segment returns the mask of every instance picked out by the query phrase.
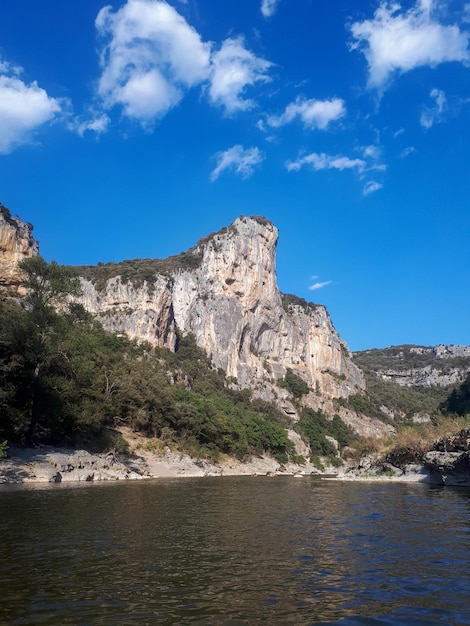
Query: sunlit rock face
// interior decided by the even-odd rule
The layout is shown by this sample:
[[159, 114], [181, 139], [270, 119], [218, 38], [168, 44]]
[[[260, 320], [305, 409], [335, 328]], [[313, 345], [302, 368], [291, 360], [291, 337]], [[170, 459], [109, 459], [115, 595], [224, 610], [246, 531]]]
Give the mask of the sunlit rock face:
[[18, 267], [18, 263], [25, 258], [29, 258], [38, 254], [39, 248], [38, 243], [34, 238], [32, 234], [33, 229], [32, 225], [24, 222], [16, 217], [12, 217], [8, 209], [0, 203], [0, 296], [16, 296], [25, 294], [22, 285], [23, 276]]
[[[276, 248], [279, 230], [270, 222], [260, 217], [240, 217], [229, 227], [202, 240], [185, 255], [179, 268], [178, 261], [156, 272], [152, 278], [137, 282], [116, 275], [100, 284], [94, 279], [82, 279], [84, 306], [97, 317], [107, 329], [127, 334], [131, 338], [174, 350], [178, 333], [193, 333], [199, 346], [204, 349], [215, 367], [223, 369], [234, 385], [240, 388], [251, 387], [258, 398], [277, 401], [295, 421], [296, 417], [289, 392], [277, 385], [277, 380], [283, 378], [289, 368], [307, 383], [311, 391], [301, 401], [314, 409], [322, 408], [331, 415], [334, 411], [333, 399], [362, 391], [365, 387], [362, 371], [353, 363], [348, 349], [335, 330], [325, 307], [282, 295], [277, 287], [276, 274]], [[347, 412], [342, 409], [342, 417], [347, 421]], [[360, 430], [356, 418], [355, 429]]]
[[[386, 434], [387, 428], [384, 424], [359, 416], [334, 401], [365, 390], [363, 373], [353, 362], [348, 349], [335, 330], [325, 307], [279, 293], [276, 278], [276, 250], [278, 231], [272, 223], [261, 217], [240, 217], [230, 226], [201, 240], [188, 252], [163, 260], [140, 260], [113, 265], [110, 272], [110, 265], [79, 269], [83, 291], [80, 301], [109, 330], [151, 345], [175, 350], [179, 335], [192, 333], [215, 367], [225, 371], [230, 385], [236, 388], [252, 388], [254, 397], [277, 403], [294, 422], [299, 418], [289, 390], [277, 384], [290, 369], [307, 384], [310, 390], [300, 401], [301, 405], [323, 410], [330, 415], [337, 413], [360, 434]], [[22, 277], [18, 264], [21, 260], [38, 254], [38, 244], [32, 235], [32, 226], [11, 215], [6, 208], [0, 205], [0, 295], [23, 295]]]

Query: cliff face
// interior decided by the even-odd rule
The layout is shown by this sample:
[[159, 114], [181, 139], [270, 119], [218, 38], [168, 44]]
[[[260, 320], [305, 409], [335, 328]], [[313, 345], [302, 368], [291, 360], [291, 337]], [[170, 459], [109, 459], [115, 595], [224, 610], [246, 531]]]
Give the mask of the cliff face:
[[277, 288], [275, 267], [278, 230], [264, 218], [241, 218], [236, 220], [230, 227], [208, 237], [185, 255], [185, 267], [165, 268], [164, 274], [156, 272], [153, 278], [137, 283], [117, 275], [100, 284], [96, 277], [83, 280], [83, 305], [99, 318], [107, 329], [124, 333], [137, 340], [174, 349], [177, 338], [177, 329], [184, 334], [193, 333], [199, 346], [209, 355], [215, 367], [222, 368], [235, 384], [241, 388], [251, 386], [259, 397], [277, 401], [292, 413], [287, 391], [277, 386], [276, 380], [283, 377], [289, 367], [312, 388], [305, 402], [314, 408], [324, 407], [328, 411], [333, 397], [346, 397], [363, 389], [365, 385], [361, 370], [353, 363], [346, 345], [338, 336], [324, 307], [307, 303], [297, 298], [283, 297]]
[[[347, 347], [334, 328], [325, 307], [309, 303], [297, 297], [282, 295], [277, 287], [275, 266], [278, 231], [267, 219], [240, 217], [229, 227], [207, 237], [186, 253], [164, 260], [141, 260], [79, 268], [83, 291], [80, 301], [108, 330], [124, 334], [138, 341], [175, 350], [179, 334], [192, 333], [215, 367], [223, 370], [233, 386], [239, 388], [251, 387], [255, 397], [276, 402], [294, 421], [297, 417], [289, 391], [277, 384], [290, 369], [307, 383], [311, 391], [301, 399], [303, 404], [332, 414], [339, 411], [342, 418], [361, 434], [385, 434], [387, 427], [383, 424], [355, 414], [333, 403], [334, 398], [345, 398], [366, 388], [363, 373], [353, 361]], [[1, 205], [0, 216], [0, 289], [4, 295], [21, 295], [21, 274], [16, 266], [21, 259], [38, 254], [38, 245], [32, 236], [32, 226], [14, 217]]]
[[0, 296], [14, 296], [23, 295], [24, 291], [21, 286], [22, 280], [22, 274], [17, 265], [22, 259], [37, 255], [39, 250], [38, 243], [32, 235], [33, 225], [24, 222], [17, 218], [13, 218], [8, 210], [0, 202]]
[[439, 386], [443, 387], [462, 382], [470, 372], [470, 346], [442, 345], [429, 347], [404, 345], [380, 350], [376, 349], [365, 351], [354, 355], [360, 366], [373, 370], [376, 376], [386, 381], [393, 382], [404, 387], [432, 387]]

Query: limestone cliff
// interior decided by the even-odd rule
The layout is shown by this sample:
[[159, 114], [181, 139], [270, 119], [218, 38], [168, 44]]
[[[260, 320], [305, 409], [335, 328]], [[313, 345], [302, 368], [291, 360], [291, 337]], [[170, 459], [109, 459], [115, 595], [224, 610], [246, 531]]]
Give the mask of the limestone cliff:
[[332, 399], [356, 393], [365, 387], [362, 372], [352, 361], [348, 348], [338, 335], [324, 306], [308, 303], [298, 298], [281, 295], [276, 282], [276, 249], [278, 234], [276, 227], [265, 219], [240, 217], [231, 226], [206, 238], [185, 254], [162, 261], [138, 262], [81, 269], [83, 292], [82, 302], [87, 309], [97, 316], [106, 328], [155, 345], [174, 349], [178, 333], [193, 333], [199, 346], [209, 355], [215, 367], [223, 369], [233, 384], [241, 388], [251, 386], [258, 397], [276, 401], [295, 417], [288, 392], [275, 384], [290, 368], [307, 383], [311, 390], [303, 402], [312, 407], [333, 411]]
[[360, 366], [373, 372], [377, 377], [389, 382], [393, 382], [403, 387], [444, 387], [462, 382], [470, 372], [470, 346], [449, 345], [425, 346], [403, 345], [379, 350], [375, 349], [365, 351], [354, 355], [355, 360]]
[[[83, 288], [81, 302], [108, 330], [124, 334], [138, 341], [175, 350], [179, 334], [192, 333], [215, 367], [223, 370], [232, 386], [239, 388], [251, 387], [255, 397], [276, 402], [295, 421], [297, 416], [290, 392], [277, 384], [290, 369], [306, 383], [310, 390], [302, 399], [302, 403], [315, 409], [321, 408], [330, 415], [337, 413], [359, 433], [365, 435], [384, 435], [390, 427], [349, 410], [334, 401], [364, 391], [365, 385], [362, 371], [353, 361], [346, 345], [339, 337], [324, 306], [305, 302], [301, 298], [281, 294], [276, 283], [276, 250], [278, 231], [272, 223], [261, 217], [240, 217], [230, 226], [201, 240], [188, 252], [163, 260], [140, 259], [78, 268]], [[32, 236], [32, 226], [12, 217], [7, 209], [0, 206], [0, 287], [4, 295], [21, 295], [21, 275], [16, 264], [23, 258], [38, 254], [38, 245]]]
[[0, 203], [0, 296], [15, 296], [22, 295], [24, 291], [21, 286], [22, 282], [22, 274], [17, 265], [22, 259], [37, 255], [39, 250], [38, 243], [34, 238], [32, 234], [33, 229], [32, 225], [24, 222], [16, 217], [12, 217], [8, 209]]

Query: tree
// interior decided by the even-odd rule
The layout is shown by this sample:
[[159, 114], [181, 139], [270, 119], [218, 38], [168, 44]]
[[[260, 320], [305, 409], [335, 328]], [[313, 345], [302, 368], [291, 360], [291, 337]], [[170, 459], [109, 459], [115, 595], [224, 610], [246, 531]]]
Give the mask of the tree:
[[293, 395], [296, 399], [300, 399], [303, 395], [307, 395], [309, 393], [309, 389], [308, 385], [304, 380], [294, 373], [291, 368], [287, 368], [286, 374], [284, 380], [287, 388]]
[[49, 264], [40, 255], [22, 260], [19, 265], [25, 276], [24, 286], [28, 289], [24, 301], [30, 333], [24, 337], [23, 345], [24, 367], [27, 384], [27, 391], [26, 395], [28, 402], [27, 414], [29, 422], [26, 435], [27, 439], [31, 440], [39, 423], [53, 410], [53, 406], [60, 400], [44, 375], [50, 368], [54, 360], [59, 357], [58, 344], [65, 327], [70, 320], [67, 315], [74, 317], [80, 314], [76, 306], [72, 306], [70, 296], [77, 296], [80, 292], [80, 281], [73, 268], [62, 266], [53, 261]]
[[454, 389], [443, 403], [438, 407], [446, 414], [453, 413], [464, 417], [466, 414], [470, 414], [470, 373], [464, 382], [462, 382], [458, 388]]

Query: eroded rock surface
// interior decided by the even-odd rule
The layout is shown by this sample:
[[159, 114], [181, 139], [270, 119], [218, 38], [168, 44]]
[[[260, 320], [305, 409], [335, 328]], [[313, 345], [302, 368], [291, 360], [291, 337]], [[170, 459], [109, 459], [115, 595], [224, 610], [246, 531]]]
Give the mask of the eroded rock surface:
[[18, 267], [18, 263], [25, 258], [29, 258], [38, 254], [39, 246], [32, 233], [33, 229], [32, 225], [24, 222], [17, 217], [12, 217], [8, 209], [0, 203], [0, 297], [24, 295], [24, 290], [22, 286], [23, 277], [21, 272]]
[[433, 449], [425, 454], [423, 458], [423, 464], [430, 473], [433, 482], [449, 485], [470, 485], [470, 428], [465, 428], [453, 435], [436, 441], [433, 446]]
[[[307, 383], [311, 391], [303, 400], [306, 405], [334, 413], [333, 399], [362, 391], [366, 387], [362, 371], [354, 364], [346, 344], [339, 337], [324, 306], [305, 302], [300, 298], [285, 296], [279, 291], [276, 280], [276, 248], [279, 230], [267, 219], [241, 217], [230, 226], [206, 238], [184, 255], [184, 264], [156, 271], [152, 278], [138, 282], [115, 275], [101, 284], [93, 277], [82, 280], [84, 306], [97, 317], [107, 329], [127, 334], [131, 338], [174, 350], [178, 332], [193, 334], [216, 368], [223, 369], [233, 385], [239, 388], [251, 387], [257, 397], [276, 402], [295, 419], [295, 413], [288, 392], [277, 385], [277, 380], [283, 378], [289, 368]], [[373, 427], [367, 423], [367, 431], [385, 432], [386, 426], [378, 422]], [[354, 429], [360, 432], [361, 420], [354, 417]], [[341, 417], [348, 421], [348, 412]]]

